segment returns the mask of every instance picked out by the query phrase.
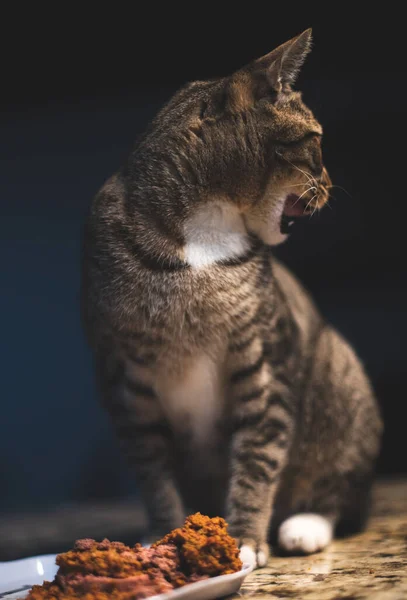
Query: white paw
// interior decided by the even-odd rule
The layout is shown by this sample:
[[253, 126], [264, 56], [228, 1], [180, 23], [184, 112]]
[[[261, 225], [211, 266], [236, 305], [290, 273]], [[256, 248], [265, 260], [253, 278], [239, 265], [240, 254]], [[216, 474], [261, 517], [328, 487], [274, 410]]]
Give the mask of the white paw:
[[284, 521], [279, 528], [278, 537], [279, 546], [283, 549], [289, 552], [296, 552], [310, 554], [322, 550], [331, 542], [333, 535], [333, 525], [327, 518], [317, 514], [309, 513], [295, 515]]
[[260, 568], [266, 566], [270, 553], [269, 549], [268, 544], [264, 543], [258, 544], [257, 543], [246, 540], [240, 547], [240, 559], [244, 564], [248, 564], [254, 568]]

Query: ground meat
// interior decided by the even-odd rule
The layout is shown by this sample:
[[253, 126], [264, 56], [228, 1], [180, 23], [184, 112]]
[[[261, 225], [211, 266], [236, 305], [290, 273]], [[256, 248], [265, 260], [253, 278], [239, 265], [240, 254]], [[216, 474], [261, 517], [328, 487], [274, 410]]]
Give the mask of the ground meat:
[[235, 540], [227, 534], [227, 525], [225, 520], [219, 517], [211, 518], [197, 513], [187, 518], [183, 527], [172, 531], [153, 546], [172, 543], [179, 549], [181, 560], [186, 570], [191, 573], [204, 574], [214, 576], [236, 572], [241, 569], [242, 563], [239, 557], [239, 551]]
[[145, 574], [140, 575], [123, 579], [118, 579], [103, 577], [85, 576], [74, 586], [68, 586], [63, 589], [57, 584], [53, 583], [46, 583], [42, 586], [34, 586], [29, 595], [30, 600], [71, 600], [76, 598], [84, 600], [137, 600], [147, 598], [154, 595], [168, 592], [174, 590], [173, 586], [162, 577], [155, 577]]
[[179, 549], [173, 544], [161, 544], [161, 545], [149, 548], [144, 548], [140, 545], [136, 545], [134, 549], [138, 559], [142, 562], [144, 570], [154, 574], [161, 573], [175, 588], [184, 585], [189, 582], [190, 577], [188, 573], [182, 572], [181, 559]]
[[132, 549], [119, 542], [111, 542], [106, 539], [100, 542], [88, 539], [83, 540], [78, 540], [71, 551], [58, 555], [56, 559], [56, 563], [63, 574], [67, 572], [81, 574], [90, 574], [100, 576], [107, 576], [119, 578], [129, 577], [142, 571], [142, 564]]
[[76, 598], [84, 600], [135, 600], [170, 591], [183, 585], [213, 576], [239, 571], [242, 565], [235, 540], [228, 535], [226, 523], [222, 518], [209, 518], [198, 513], [187, 518], [183, 527], [171, 532], [150, 548], [145, 548], [138, 544], [131, 548], [119, 542], [111, 542], [105, 539], [100, 542], [90, 539], [77, 540], [72, 550], [57, 556], [56, 563], [60, 567], [53, 582], [46, 582], [41, 586], [34, 586], [28, 596], [28, 600], [72, 600]]

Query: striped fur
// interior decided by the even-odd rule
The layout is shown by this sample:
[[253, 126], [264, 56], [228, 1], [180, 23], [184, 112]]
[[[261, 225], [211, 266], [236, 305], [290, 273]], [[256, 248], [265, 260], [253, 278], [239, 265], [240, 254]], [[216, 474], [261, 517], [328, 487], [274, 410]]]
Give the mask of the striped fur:
[[[329, 178], [323, 165], [320, 144], [321, 127], [298, 94], [290, 89], [292, 71], [308, 51], [309, 33], [305, 33], [234, 75], [222, 80], [189, 84], [165, 106], [119, 172], [110, 179], [94, 199], [86, 228], [83, 279], [83, 305], [86, 329], [94, 353], [101, 393], [124, 451], [134, 467], [151, 523], [151, 536], [158, 536], [181, 523], [186, 513], [193, 510], [225, 515], [241, 546], [262, 566], [268, 557], [267, 537], [281, 525], [280, 540], [287, 550], [321, 549], [321, 539], [330, 540], [330, 528], [347, 520], [358, 524], [364, 516], [373, 466], [379, 447], [381, 423], [373, 393], [358, 359], [340, 335], [324, 322], [306, 292], [291, 274], [270, 255], [268, 229], [279, 242], [284, 197], [297, 192], [317, 209], [326, 202]], [[312, 514], [313, 518], [286, 520], [300, 512]], [[303, 548], [295, 530], [306, 531]]]

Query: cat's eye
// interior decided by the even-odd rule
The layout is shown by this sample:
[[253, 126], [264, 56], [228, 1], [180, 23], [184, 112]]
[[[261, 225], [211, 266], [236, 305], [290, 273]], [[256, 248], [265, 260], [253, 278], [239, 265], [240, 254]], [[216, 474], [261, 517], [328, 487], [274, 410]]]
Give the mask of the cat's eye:
[[283, 146], [290, 147], [296, 146], [302, 144], [307, 141], [308, 141], [313, 138], [318, 140], [319, 143], [322, 139], [322, 135], [320, 132], [312, 131], [297, 139], [288, 141], [284, 140], [278, 140], [278, 143]]

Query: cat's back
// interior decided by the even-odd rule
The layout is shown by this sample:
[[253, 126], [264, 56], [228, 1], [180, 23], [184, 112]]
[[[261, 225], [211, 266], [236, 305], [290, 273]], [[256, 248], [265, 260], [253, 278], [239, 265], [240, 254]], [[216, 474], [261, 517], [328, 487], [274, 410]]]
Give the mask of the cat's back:
[[278, 298], [278, 302], [286, 304], [292, 317], [298, 328], [302, 342], [305, 347], [309, 345], [315, 338], [323, 324], [323, 320], [311, 296], [302, 284], [290, 270], [280, 261], [273, 257], [271, 260], [276, 291]]

